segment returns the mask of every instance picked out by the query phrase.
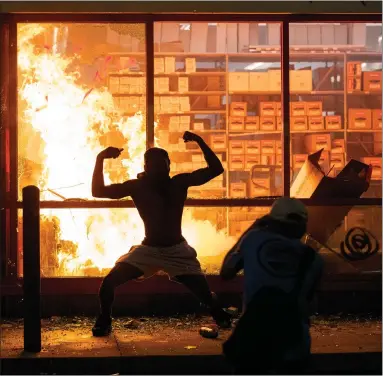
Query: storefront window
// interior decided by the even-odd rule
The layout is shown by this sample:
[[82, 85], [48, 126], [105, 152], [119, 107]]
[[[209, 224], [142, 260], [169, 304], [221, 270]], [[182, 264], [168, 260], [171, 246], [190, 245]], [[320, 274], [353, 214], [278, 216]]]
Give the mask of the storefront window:
[[143, 153], [146, 147], [145, 118], [146, 94], [145, 73], [145, 26], [141, 24], [44, 24], [18, 24], [17, 32], [18, 64], [18, 177], [19, 197], [24, 186], [31, 184], [39, 186], [42, 192], [41, 200], [64, 200], [68, 198], [92, 198], [90, 188], [92, 173], [97, 153], [107, 146], [124, 147], [123, 158], [106, 162], [106, 182], [120, 182], [136, 176], [143, 168]]
[[206, 198], [238, 198], [282, 195], [281, 122], [280, 104], [281, 100], [281, 86], [280, 45], [279, 41], [280, 25], [261, 23], [196, 23], [155, 23], [154, 31], [155, 115], [158, 123], [155, 134], [157, 144], [170, 152], [172, 163], [172, 174], [191, 171], [206, 166], [202, 153], [196, 145], [182, 143], [183, 131], [190, 130], [202, 136], [222, 161], [226, 172], [204, 186], [189, 190], [189, 197]]
[[[292, 195], [305, 198], [316, 197], [331, 198], [336, 189], [323, 189], [326, 177], [335, 179], [345, 173], [344, 167], [348, 166], [346, 174], [351, 180], [347, 187], [343, 187], [343, 197], [381, 197], [382, 186], [381, 163], [382, 142], [381, 138], [382, 82], [381, 41], [381, 24], [350, 23], [338, 24], [333, 23], [319, 24], [290, 24], [290, 96], [291, 106], [290, 111]], [[368, 190], [361, 185], [354, 193], [350, 193], [356, 186], [369, 178], [368, 165], [373, 168]], [[355, 181], [350, 175], [352, 169], [358, 176]], [[312, 162], [308, 162], [308, 156], [317, 153], [310, 158]], [[316, 189], [321, 183], [321, 193]]]

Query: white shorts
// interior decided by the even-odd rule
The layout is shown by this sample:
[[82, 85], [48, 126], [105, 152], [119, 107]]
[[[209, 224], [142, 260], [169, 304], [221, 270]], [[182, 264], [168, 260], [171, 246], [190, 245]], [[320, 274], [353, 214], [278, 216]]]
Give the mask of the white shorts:
[[146, 278], [151, 276], [160, 271], [164, 271], [172, 280], [175, 276], [184, 275], [199, 275], [203, 274], [200, 264], [198, 260], [196, 251], [185, 241], [170, 247], [155, 247], [143, 245], [133, 246], [128, 253], [120, 257], [116, 263], [128, 263], [141, 270]]

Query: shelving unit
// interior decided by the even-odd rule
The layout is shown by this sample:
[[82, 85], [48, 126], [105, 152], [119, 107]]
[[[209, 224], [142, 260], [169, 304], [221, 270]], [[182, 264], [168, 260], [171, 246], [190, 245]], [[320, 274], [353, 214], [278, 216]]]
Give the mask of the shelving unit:
[[[190, 111], [166, 111], [156, 110], [155, 115], [158, 119], [158, 131], [168, 131], [170, 136], [181, 135], [187, 129], [169, 131], [169, 125], [172, 117], [177, 116], [190, 116], [190, 122], [189, 129], [204, 136], [205, 140], [212, 146], [211, 135], [225, 135], [225, 147], [221, 150], [215, 150], [222, 158], [225, 169], [225, 174], [222, 187], [199, 187], [199, 195], [210, 193], [210, 197], [232, 197], [230, 187], [231, 183], [249, 180], [249, 171], [245, 168], [241, 171], [230, 168], [229, 163], [232, 154], [228, 143], [232, 140], [282, 140], [282, 130], [268, 131], [230, 130], [229, 125], [230, 115], [230, 102], [248, 102], [250, 110], [248, 116], [259, 116], [258, 107], [259, 102], [276, 101], [281, 102], [281, 91], [230, 90], [229, 83], [229, 73], [233, 64], [245, 66], [255, 62], [264, 62], [276, 64], [275, 69], [280, 69], [280, 50], [274, 52], [240, 53], [177, 53], [155, 52], [155, 58], [174, 58], [175, 62], [174, 71], [166, 72], [155, 72], [154, 77], [168, 79], [169, 90], [155, 90], [155, 97], [181, 98], [189, 98]], [[334, 109], [336, 115], [342, 116], [342, 129], [334, 130], [291, 130], [291, 155], [298, 154], [293, 147], [294, 139], [307, 135], [315, 135], [328, 134], [344, 141], [344, 163], [348, 162], [349, 154], [348, 135], [357, 134], [364, 135], [381, 133], [380, 129], [357, 130], [348, 128], [348, 113], [350, 98], [378, 98], [381, 108], [381, 92], [347, 92], [347, 76], [346, 71], [347, 63], [356, 59], [379, 61], [381, 57], [379, 54], [364, 52], [292, 52], [290, 54], [291, 65], [302, 62], [311, 63], [324, 62], [325, 67], [333, 65], [340, 69], [342, 82], [337, 83], [336, 88], [320, 90], [316, 87], [309, 91], [290, 91], [290, 102], [301, 101], [311, 102], [319, 101], [327, 104], [323, 111], [330, 114]], [[209, 80], [211, 76], [216, 79], [213, 89], [208, 90], [208, 86], [197, 89], [190, 83], [197, 79]], [[177, 154], [177, 161], [200, 151], [192, 149], [173, 151], [174, 147], [170, 149], [170, 154]], [[202, 102], [206, 102], [210, 96], [219, 97], [220, 108], [207, 108], [207, 103], [203, 106], [197, 106]], [[129, 72], [127, 73], [111, 73], [108, 77], [144, 77], [144, 72]], [[182, 76], [188, 78], [188, 90], [177, 90], [175, 81]], [[185, 71], [185, 62], [186, 58], [195, 58], [196, 71]], [[175, 172], [181, 172], [194, 170], [198, 163], [185, 162], [189, 167]], [[204, 129], [194, 129], [193, 124], [210, 121], [210, 126], [204, 125]], [[117, 97], [128, 97], [141, 95], [134, 93], [113, 94]], [[334, 96], [334, 101], [329, 104], [330, 96]], [[289, 165], [293, 166], [292, 158]], [[218, 128], [213, 127], [218, 124]], [[279, 194], [283, 192], [273, 192]]]

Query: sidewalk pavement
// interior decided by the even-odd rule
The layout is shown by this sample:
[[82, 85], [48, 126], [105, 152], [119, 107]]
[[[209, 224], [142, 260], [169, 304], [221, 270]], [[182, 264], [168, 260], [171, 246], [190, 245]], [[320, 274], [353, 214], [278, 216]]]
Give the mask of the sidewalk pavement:
[[[222, 343], [228, 337], [230, 330], [220, 331], [219, 338], [214, 340], [202, 338], [199, 334], [199, 327], [212, 323], [209, 318], [203, 317], [186, 316], [170, 318], [155, 318], [151, 317], [138, 319], [120, 318], [115, 320], [113, 334], [108, 338], [94, 338], [91, 334], [93, 319], [82, 317], [71, 318], [53, 317], [42, 322], [42, 351], [38, 355], [23, 353], [23, 321], [2, 321], [1, 344], [2, 374], [128, 374], [229, 374], [230, 370], [220, 355]], [[381, 319], [358, 319], [354, 317], [335, 317], [325, 318], [315, 317], [312, 326], [312, 345], [313, 359], [310, 374], [381, 374], [382, 363], [381, 354], [382, 348]]]

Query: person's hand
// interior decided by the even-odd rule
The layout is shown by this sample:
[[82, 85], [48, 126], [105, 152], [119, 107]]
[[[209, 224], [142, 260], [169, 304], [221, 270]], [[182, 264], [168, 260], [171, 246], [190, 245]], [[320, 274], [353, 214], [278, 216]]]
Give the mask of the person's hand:
[[103, 159], [109, 159], [113, 158], [114, 159], [120, 156], [120, 155], [123, 150], [122, 148], [108, 147], [99, 153], [98, 157], [102, 158]]
[[186, 131], [183, 136], [184, 143], [185, 142], [190, 142], [192, 141], [197, 142], [202, 139], [201, 138], [199, 135], [198, 135], [188, 131]]

